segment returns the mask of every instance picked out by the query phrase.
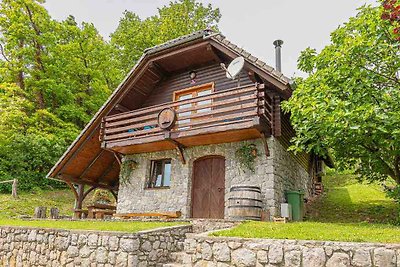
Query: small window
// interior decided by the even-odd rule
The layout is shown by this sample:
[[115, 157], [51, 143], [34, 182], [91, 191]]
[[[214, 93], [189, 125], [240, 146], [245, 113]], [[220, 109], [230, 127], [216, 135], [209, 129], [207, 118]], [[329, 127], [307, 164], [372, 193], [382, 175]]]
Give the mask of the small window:
[[171, 159], [164, 159], [160, 160], [157, 160], [151, 161], [151, 165], [150, 178], [147, 184], [147, 188], [163, 188], [168, 187], [170, 186], [171, 170]]

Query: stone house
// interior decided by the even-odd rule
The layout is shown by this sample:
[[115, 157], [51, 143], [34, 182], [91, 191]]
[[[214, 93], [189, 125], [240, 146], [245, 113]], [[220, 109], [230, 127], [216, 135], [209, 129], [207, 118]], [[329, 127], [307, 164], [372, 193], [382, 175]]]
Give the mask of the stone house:
[[[229, 197], [231, 189], [238, 185], [258, 186], [261, 190], [262, 210], [272, 215], [279, 215], [280, 204], [284, 201], [284, 190], [302, 190], [308, 198], [313, 192], [313, 185], [316, 181], [318, 160], [314, 155], [288, 153], [289, 140], [295, 135], [288, 116], [280, 110], [281, 101], [288, 99], [292, 92], [290, 79], [226, 39], [222, 34], [206, 30], [193, 33], [145, 50], [142, 57], [49, 173], [48, 177], [65, 181], [74, 191], [77, 200], [76, 209], [82, 208], [82, 199], [94, 188], [108, 189], [118, 198], [117, 213], [136, 213], [181, 211], [183, 217], [216, 218], [229, 218]], [[244, 66], [235, 78], [231, 77], [225, 67], [235, 59]], [[278, 53], [281, 44], [277, 43]]]

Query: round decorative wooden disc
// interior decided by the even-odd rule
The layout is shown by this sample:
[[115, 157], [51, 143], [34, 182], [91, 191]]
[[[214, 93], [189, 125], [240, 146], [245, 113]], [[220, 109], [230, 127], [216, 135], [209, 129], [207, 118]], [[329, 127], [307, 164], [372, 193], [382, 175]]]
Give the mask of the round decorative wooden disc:
[[165, 108], [159, 112], [158, 117], [158, 124], [161, 129], [170, 129], [175, 125], [176, 119], [176, 113], [174, 109], [170, 108]]

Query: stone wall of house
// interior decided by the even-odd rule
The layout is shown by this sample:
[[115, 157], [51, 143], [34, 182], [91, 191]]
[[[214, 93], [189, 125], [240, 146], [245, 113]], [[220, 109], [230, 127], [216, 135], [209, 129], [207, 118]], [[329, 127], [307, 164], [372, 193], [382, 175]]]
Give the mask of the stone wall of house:
[[[278, 140], [274, 138], [273, 141], [273, 151], [274, 181], [275, 206], [278, 211], [280, 211], [280, 203], [285, 202], [285, 191], [290, 190], [300, 190], [304, 192], [306, 198], [309, 197], [312, 189], [312, 179], [305, 168], [298, 163], [294, 158], [292, 154], [286, 150]], [[276, 214], [280, 214], [277, 211]]]
[[[122, 160], [133, 160], [137, 162], [136, 169], [132, 170], [128, 182], [121, 182], [118, 195], [117, 213], [140, 212], [150, 212], [181, 211], [184, 218], [190, 217], [191, 210], [191, 190], [193, 161], [204, 156], [216, 155], [225, 157], [225, 218], [229, 219], [228, 207], [229, 189], [234, 185], [256, 185], [261, 187], [264, 209], [270, 211], [271, 215], [275, 215], [281, 202], [284, 190], [303, 188], [302, 181], [306, 172], [299, 170], [300, 164], [289, 158], [290, 154], [286, 152], [276, 139], [268, 138], [270, 156], [266, 158], [264, 145], [261, 139], [251, 140], [246, 141], [194, 147], [184, 149], [186, 164], [182, 163], [175, 150], [128, 155]], [[151, 160], [163, 159], [171, 157], [171, 186], [166, 189], [146, 189], [145, 185], [150, 173]], [[256, 159], [254, 173], [242, 167], [235, 154], [237, 149], [247, 143], [252, 143], [256, 145], [259, 155]]]
[[210, 237], [192, 234], [188, 234], [188, 238], [186, 239], [184, 253], [181, 257], [183, 263], [194, 266], [219, 266], [223, 267], [232, 266], [265, 266], [306, 267], [344, 267], [348, 266], [363, 267], [400, 267], [400, 243], [395, 245], [374, 243], [357, 243], [314, 241], [280, 240]]
[[42, 229], [15, 227], [0, 227], [0, 266], [24, 266], [111, 266], [155, 266], [156, 264], [170, 261], [169, 256], [173, 252], [182, 250], [185, 237], [185, 234], [191, 231], [191, 226], [177, 226], [168, 228], [145, 231], [135, 233], [105, 232], [87, 231], [73, 231], [50, 229]]

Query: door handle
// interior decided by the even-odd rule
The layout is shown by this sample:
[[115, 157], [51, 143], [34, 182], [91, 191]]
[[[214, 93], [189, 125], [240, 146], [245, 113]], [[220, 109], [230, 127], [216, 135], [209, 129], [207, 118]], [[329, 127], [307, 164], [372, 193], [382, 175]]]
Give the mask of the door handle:
[[225, 188], [218, 188], [218, 192], [220, 192]]

